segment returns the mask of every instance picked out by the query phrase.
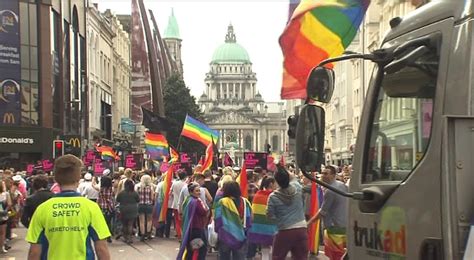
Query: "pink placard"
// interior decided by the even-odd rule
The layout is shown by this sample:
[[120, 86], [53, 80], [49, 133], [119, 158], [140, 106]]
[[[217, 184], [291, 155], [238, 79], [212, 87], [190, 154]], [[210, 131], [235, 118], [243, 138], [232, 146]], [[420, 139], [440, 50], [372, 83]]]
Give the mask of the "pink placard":
[[128, 168], [135, 169], [135, 168], [137, 164], [136, 162], [133, 154], [132, 154], [125, 156], [125, 167]]
[[28, 164], [26, 169], [27, 173], [28, 174], [32, 174], [32, 173], [34, 169], [34, 164]]
[[44, 171], [49, 172], [47, 171], [52, 171], [54, 166], [54, 163], [49, 160], [44, 160], [42, 161], [43, 169]]
[[170, 165], [168, 163], [164, 162], [162, 163], [161, 163], [160, 167], [160, 171], [163, 173], [167, 171], [169, 169]]
[[187, 155], [189, 154], [182, 152], [184, 153], [180, 153], [180, 162], [185, 163], [186, 163], [191, 161], [191, 158]]
[[100, 159], [96, 159], [94, 165], [94, 173], [100, 175], [101, 175], [106, 168], [104, 165], [104, 162]]
[[267, 153], [255, 152], [244, 152], [244, 158], [246, 165], [247, 169], [253, 169], [257, 166], [261, 167], [262, 169], [266, 169], [268, 165], [268, 161], [267, 158], [268, 154]]
[[277, 168], [274, 162], [274, 158], [272, 156], [268, 156], [267, 159], [267, 170], [273, 172], [274, 172], [278, 169]]
[[88, 165], [91, 165], [93, 163], [96, 158], [95, 153], [93, 150], [89, 150], [87, 151], [86, 152], [86, 153], [84, 157], [84, 163]]

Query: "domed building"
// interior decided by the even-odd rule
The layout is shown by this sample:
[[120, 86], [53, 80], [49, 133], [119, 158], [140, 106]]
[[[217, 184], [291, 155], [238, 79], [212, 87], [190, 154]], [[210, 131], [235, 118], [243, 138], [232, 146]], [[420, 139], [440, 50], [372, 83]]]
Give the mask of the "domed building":
[[[198, 102], [205, 116], [206, 123], [212, 128], [220, 132], [220, 139], [218, 145], [221, 152], [229, 152], [237, 161], [241, 163], [244, 151], [267, 151], [267, 144], [271, 145], [272, 152], [279, 153], [286, 151], [287, 142], [286, 129], [286, 115], [283, 102], [265, 102], [258, 90], [256, 73], [252, 69], [252, 62], [246, 49], [237, 42], [233, 26], [229, 24], [225, 42], [216, 48], [212, 56], [209, 71], [205, 77], [205, 89]], [[274, 86], [265, 86], [269, 89], [278, 89]]]

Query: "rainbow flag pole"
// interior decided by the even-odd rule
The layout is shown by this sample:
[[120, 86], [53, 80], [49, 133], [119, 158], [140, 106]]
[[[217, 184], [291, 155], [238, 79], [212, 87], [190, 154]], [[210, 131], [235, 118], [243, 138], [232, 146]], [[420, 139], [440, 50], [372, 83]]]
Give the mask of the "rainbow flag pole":
[[151, 159], [156, 160], [161, 159], [163, 155], [164, 156], [168, 156], [169, 153], [168, 148], [169, 146], [167, 141], [164, 135], [147, 132], [145, 134], [145, 146], [147, 153], [150, 157]]
[[201, 143], [206, 146], [213, 141], [217, 142], [219, 138], [219, 132], [212, 129], [203, 123], [187, 115], [184, 123], [181, 135], [197, 141]]
[[[318, 254], [320, 241], [319, 242], [320, 236], [320, 219], [318, 219], [315, 223], [311, 224], [308, 228], [308, 247], [310, 252], [316, 254]], [[310, 210], [310, 216], [315, 216], [319, 209], [319, 203], [317, 185], [313, 182], [311, 187]]]

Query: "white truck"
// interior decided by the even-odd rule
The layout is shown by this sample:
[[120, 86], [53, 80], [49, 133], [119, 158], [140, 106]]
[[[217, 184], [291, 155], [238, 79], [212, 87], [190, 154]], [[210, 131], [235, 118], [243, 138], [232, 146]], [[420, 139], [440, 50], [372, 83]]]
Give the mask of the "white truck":
[[[390, 23], [391, 28], [384, 39], [380, 49], [368, 54], [348, 54], [321, 62], [310, 74], [307, 89], [309, 98], [321, 102], [329, 102], [334, 85], [334, 73], [323, 66], [328, 63], [351, 59], [364, 59], [376, 63], [368, 90], [361, 118], [353, 160], [353, 171], [348, 194], [337, 190], [341, 195], [350, 197], [349, 218], [347, 228], [347, 255], [349, 259], [363, 260], [370, 259], [474, 259], [464, 252], [472, 246], [468, 242], [469, 231], [474, 217], [474, 0], [436, 0], [422, 6], [405, 17], [392, 19]], [[313, 102], [307, 102], [300, 112], [296, 133], [297, 165], [306, 173], [317, 170], [324, 161], [324, 110]]]

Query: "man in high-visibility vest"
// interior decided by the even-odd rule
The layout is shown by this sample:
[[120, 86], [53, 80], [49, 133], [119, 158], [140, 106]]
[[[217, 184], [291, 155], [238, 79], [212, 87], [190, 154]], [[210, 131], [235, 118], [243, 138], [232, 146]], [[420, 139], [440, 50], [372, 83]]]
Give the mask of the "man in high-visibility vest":
[[107, 225], [98, 204], [84, 197], [77, 193], [77, 189], [81, 175], [82, 161], [73, 155], [67, 154], [56, 159], [54, 169], [55, 181], [61, 186], [61, 192], [56, 195], [39, 206], [35, 212], [30, 223], [26, 239], [30, 244], [28, 259], [94, 259], [96, 253], [100, 260], [109, 260], [110, 256], [107, 245], [106, 239], [111, 236]]

